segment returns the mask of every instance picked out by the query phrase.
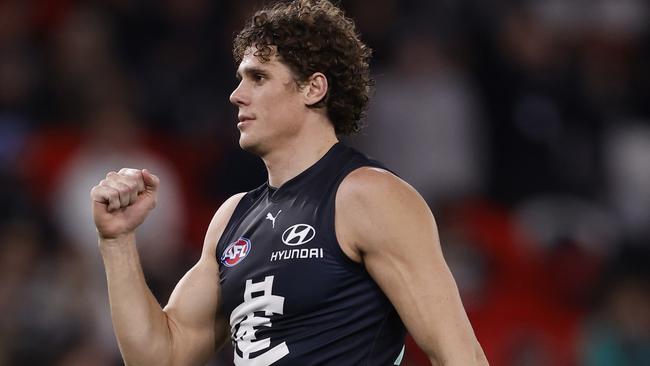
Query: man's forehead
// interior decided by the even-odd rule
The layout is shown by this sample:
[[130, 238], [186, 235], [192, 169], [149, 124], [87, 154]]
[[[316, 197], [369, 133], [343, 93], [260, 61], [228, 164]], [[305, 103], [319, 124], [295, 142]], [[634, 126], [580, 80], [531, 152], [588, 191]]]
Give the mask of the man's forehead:
[[247, 47], [244, 52], [244, 56], [248, 55], [263, 54], [269, 58], [273, 58], [277, 56], [277, 46], [273, 45], [261, 45], [258, 47], [257, 45], [253, 45]]
[[258, 50], [255, 46], [247, 48], [237, 69], [237, 75], [241, 74], [251, 69], [260, 70], [268, 70], [277, 68], [282, 66], [280, 60], [275, 51], [275, 47], [272, 48], [272, 52], [269, 57], [269, 61], [266, 61], [255, 55]]

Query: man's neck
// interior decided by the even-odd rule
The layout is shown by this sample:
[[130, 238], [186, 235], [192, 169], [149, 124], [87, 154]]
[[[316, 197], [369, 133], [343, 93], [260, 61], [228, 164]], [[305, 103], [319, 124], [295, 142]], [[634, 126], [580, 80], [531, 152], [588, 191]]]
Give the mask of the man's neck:
[[291, 144], [287, 144], [280, 149], [275, 150], [262, 158], [266, 166], [268, 174], [268, 181], [270, 186], [278, 188], [310, 167], [322, 158], [338, 140], [334, 134], [326, 134], [327, 138], [318, 137], [301, 141], [295, 141]]

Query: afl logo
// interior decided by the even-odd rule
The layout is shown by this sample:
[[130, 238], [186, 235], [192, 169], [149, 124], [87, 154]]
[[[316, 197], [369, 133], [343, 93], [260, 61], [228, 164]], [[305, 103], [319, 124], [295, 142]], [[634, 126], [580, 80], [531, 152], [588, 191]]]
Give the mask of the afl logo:
[[230, 244], [225, 250], [221, 258], [221, 262], [228, 267], [232, 267], [236, 265], [242, 261], [249, 253], [251, 249], [251, 243], [249, 239], [241, 238], [236, 241]]
[[314, 238], [315, 234], [315, 230], [312, 226], [305, 224], [298, 224], [290, 227], [286, 229], [282, 235], [282, 241], [287, 245], [292, 246], [296, 246], [304, 244], [310, 241]]

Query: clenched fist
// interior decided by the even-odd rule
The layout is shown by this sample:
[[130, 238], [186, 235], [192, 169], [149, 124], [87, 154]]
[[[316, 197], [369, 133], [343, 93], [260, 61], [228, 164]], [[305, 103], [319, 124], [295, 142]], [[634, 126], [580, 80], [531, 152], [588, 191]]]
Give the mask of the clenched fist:
[[101, 239], [112, 239], [133, 232], [146, 218], [148, 214], [156, 205], [157, 191], [160, 179], [146, 170], [124, 168], [117, 172], [109, 172], [104, 180], [92, 188], [91, 195], [94, 221]]

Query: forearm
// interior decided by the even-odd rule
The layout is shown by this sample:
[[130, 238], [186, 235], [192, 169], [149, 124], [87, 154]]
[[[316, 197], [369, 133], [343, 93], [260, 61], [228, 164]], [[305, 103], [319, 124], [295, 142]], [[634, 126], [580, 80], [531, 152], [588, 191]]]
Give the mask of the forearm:
[[99, 239], [99, 245], [104, 263], [107, 279], [111, 315], [114, 329], [123, 358], [127, 365], [163, 365], [171, 359], [171, 336], [166, 316], [155, 298], [146, 284], [135, 242], [135, 233], [116, 239]]

